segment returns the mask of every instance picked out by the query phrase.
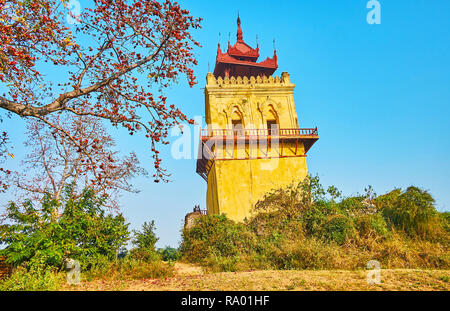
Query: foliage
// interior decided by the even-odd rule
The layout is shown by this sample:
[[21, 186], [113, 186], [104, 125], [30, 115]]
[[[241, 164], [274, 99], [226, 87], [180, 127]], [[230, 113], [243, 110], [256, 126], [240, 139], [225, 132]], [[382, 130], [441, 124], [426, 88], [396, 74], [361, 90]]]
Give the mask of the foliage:
[[[4, 132], [6, 131], [0, 132], [0, 165], [4, 162], [7, 157], [6, 155], [8, 154], [12, 157], [15, 157], [10, 153], [8, 152], [9, 138], [6, 132]], [[0, 193], [6, 191], [9, 185], [6, 181], [11, 173], [11, 171], [2, 167], [0, 167]], [[0, 117], [0, 123], [2, 122], [1, 115]]]
[[89, 269], [103, 259], [111, 260], [115, 259], [120, 248], [126, 243], [129, 233], [124, 217], [120, 214], [116, 216], [106, 215], [102, 208], [103, 200], [94, 196], [92, 191], [86, 190], [79, 199], [68, 199], [65, 203], [62, 215], [55, 215], [55, 206], [57, 202], [48, 196], [43, 198], [40, 208], [28, 201], [20, 205], [12, 202], [7, 206], [7, 218], [12, 223], [2, 225], [0, 243], [6, 244], [6, 248], [0, 252], [8, 257], [8, 261], [16, 265], [24, 263], [31, 265], [36, 262], [42, 262], [46, 265], [58, 268], [62, 268], [65, 259], [71, 258], [80, 261], [82, 269]]
[[440, 217], [443, 225], [443, 228], [446, 232], [450, 234], [450, 212], [442, 212], [444, 213], [440, 213]]
[[254, 269], [349, 269], [364, 268], [369, 260], [378, 260], [385, 268], [450, 268], [449, 250], [450, 246], [448, 229], [449, 219], [448, 213], [437, 213], [434, 207], [432, 197], [427, 192], [411, 186], [403, 192], [399, 188], [377, 198], [371, 186], [366, 188], [364, 194], [350, 197], [341, 197], [340, 191], [334, 185], [325, 189], [320, 183], [317, 177], [309, 177], [301, 183], [272, 191], [255, 205], [256, 215], [240, 224], [227, 219], [225, 215], [200, 217], [192, 228], [183, 231], [183, 240], [181, 246], [182, 260], [199, 263], [213, 271], [232, 271]]
[[403, 193], [395, 190], [388, 194], [386, 198], [379, 198], [379, 204], [382, 209], [384, 215], [390, 223], [398, 229], [403, 231], [412, 237], [417, 236], [423, 238], [434, 238], [441, 234], [442, 223], [434, 206], [434, 199], [427, 191], [411, 186], [406, 189]]
[[140, 231], [134, 230], [134, 238], [132, 242], [136, 247], [140, 249], [144, 249], [155, 250], [155, 245], [158, 240], [154, 231], [156, 229], [154, 221], [153, 220], [149, 223], [145, 222], [142, 226], [142, 231]]
[[134, 236], [132, 243], [135, 247], [130, 252], [130, 256], [136, 259], [146, 261], [152, 261], [159, 260], [160, 258], [159, 254], [156, 252], [155, 245], [158, 240], [155, 233], [155, 224], [153, 220], [149, 223], [145, 222], [143, 223], [141, 231], [137, 230], [133, 230]]
[[61, 275], [59, 275], [54, 271], [48, 268], [43, 270], [36, 269], [32, 269], [28, 270], [24, 267], [18, 267], [14, 273], [8, 278], [4, 280], [0, 281], [0, 291], [50, 291], [59, 290], [61, 283]]
[[224, 215], [208, 215], [197, 220], [195, 226], [187, 230], [182, 230], [183, 241], [180, 248], [182, 253], [184, 253], [189, 260], [196, 262], [200, 262], [209, 257], [232, 257], [237, 255], [242, 251], [248, 250], [254, 244], [253, 237], [246, 229], [244, 225], [230, 220]]
[[158, 253], [163, 261], [176, 261], [180, 259], [181, 258], [181, 254], [179, 250], [175, 248], [169, 247], [171, 246], [166, 246], [165, 248], [161, 248], [157, 250]]
[[347, 239], [351, 238], [354, 234], [354, 227], [352, 221], [349, 217], [342, 215], [337, 214], [335, 215], [329, 216], [322, 226], [322, 235], [325, 239], [329, 241], [333, 241], [339, 244], [343, 244]]
[[358, 232], [360, 236], [367, 237], [371, 236], [376, 235], [383, 237], [387, 237], [389, 234], [389, 230], [386, 222], [384, 218], [381, 214], [374, 214], [370, 215], [361, 215], [355, 218], [356, 227]]

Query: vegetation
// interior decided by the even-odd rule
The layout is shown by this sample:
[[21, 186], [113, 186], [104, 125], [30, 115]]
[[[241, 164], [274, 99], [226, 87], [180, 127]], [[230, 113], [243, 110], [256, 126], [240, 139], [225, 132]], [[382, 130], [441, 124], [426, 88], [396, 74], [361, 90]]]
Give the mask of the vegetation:
[[373, 259], [378, 260], [383, 268], [431, 268], [446, 269], [450, 268], [449, 241], [449, 213], [439, 213], [434, 206], [434, 200], [428, 192], [415, 187], [410, 187], [403, 191], [398, 189], [381, 196], [376, 197], [371, 187], [367, 188], [365, 194], [352, 197], [342, 198], [336, 187], [330, 187], [326, 190], [321, 186], [317, 177], [311, 177], [300, 184], [273, 191], [255, 205], [256, 216], [242, 223], [233, 222], [224, 215], [200, 217], [191, 229], [183, 231], [181, 249], [183, 260], [194, 263], [198, 263], [214, 271], [231, 271], [255, 269], [352, 269], [365, 268], [368, 261]]
[[[65, 281], [65, 264], [70, 258], [78, 261], [81, 267], [81, 278], [88, 280], [99, 278], [114, 279], [126, 279], [159, 278], [173, 275], [174, 270], [173, 265], [164, 263], [154, 247], [157, 240], [154, 231], [154, 222], [144, 224], [142, 231], [134, 231], [133, 243], [137, 246], [128, 252], [124, 247], [126, 243], [130, 238], [130, 233], [124, 218], [121, 214], [113, 215], [105, 213], [103, 205], [104, 199], [96, 196], [93, 191], [88, 189], [84, 191], [80, 198], [75, 199], [69, 195], [63, 198], [63, 205], [58, 208], [64, 212], [60, 215], [55, 215], [55, 206], [59, 203], [50, 196], [45, 196], [39, 206], [29, 201], [19, 204], [11, 202], [7, 208], [6, 214], [8, 222], [0, 226], [0, 243], [5, 244], [6, 248], [0, 251], [15, 268], [11, 277], [0, 282], [0, 290], [55, 290]], [[70, 194], [70, 186], [65, 191]]]
[[129, 234], [128, 227], [123, 216], [119, 214], [115, 216], [105, 214], [102, 208], [102, 200], [94, 196], [92, 192], [87, 189], [79, 199], [70, 199], [64, 202], [62, 215], [54, 215], [56, 201], [47, 196], [43, 199], [40, 207], [28, 201], [18, 204], [11, 202], [7, 208], [7, 214], [10, 224], [2, 225], [0, 242], [8, 245], [1, 253], [6, 255], [9, 262], [17, 266], [24, 263], [42, 262], [48, 266], [54, 267], [59, 269], [63, 268], [65, 260], [70, 258], [79, 261], [82, 266], [88, 268], [103, 258], [110, 260], [116, 259], [118, 250], [126, 243]]
[[179, 250], [175, 248], [169, 247], [171, 246], [166, 246], [165, 248], [161, 248], [157, 250], [158, 254], [160, 255], [162, 260], [165, 261], [173, 262], [178, 260], [181, 258], [181, 254]]

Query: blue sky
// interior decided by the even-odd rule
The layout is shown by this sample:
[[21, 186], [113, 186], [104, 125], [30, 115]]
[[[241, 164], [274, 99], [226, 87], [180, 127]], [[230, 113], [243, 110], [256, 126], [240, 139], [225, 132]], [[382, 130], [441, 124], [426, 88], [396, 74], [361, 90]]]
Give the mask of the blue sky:
[[[199, 63], [195, 70], [199, 84], [190, 89], [183, 80], [166, 91], [169, 101], [177, 105], [191, 117], [204, 115], [204, 89], [206, 73], [214, 68], [218, 40], [220, 31], [222, 47], [226, 46], [229, 31], [234, 44], [236, 36], [236, 15], [239, 10], [245, 41], [254, 46], [258, 34], [261, 59], [273, 55], [273, 38], [276, 42], [279, 67], [275, 75], [287, 70], [296, 86], [294, 94], [300, 127], [318, 127], [320, 139], [308, 153], [308, 165], [310, 173], [319, 175], [324, 185], [336, 185], [346, 195], [361, 193], [366, 185], [372, 185], [377, 193], [381, 194], [396, 187], [419, 186], [430, 191], [436, 199], [438, 210], [450, 210], [450, 17], [450, 1], [400, 0], [393, 1], [381, 0], [381, 25], [370, 25], [366, 22], [367, 0], [263, 1], [229, 1], [224, 2], [206, 1], [179, 1], [196, 16], [204, 17], [203, 28], [195, 32], [195, 37], [203, 46], [196, 51]], [[184, 216], [198, 203], [205, 209], [206, 183], [195, 172], [195, 160], [176, 160], [171, 157], [170, 146], [162, 149], [163, 162], [172, 174], [172, 183], [155, 185], [150, 178], [135, 178], [135, 185], [142, 191], [138, 194], [124, 194], [121, 198], [122, 211], [133, 228], [139, 228], [144, 221], [155, 220], [161, 247], [167, 245], [178, 246]], [[135, 151], [144, 166], [151, 172], [152, 162], [145, 139], [138, 135], [130, 136], [122, 129], [111, 129], [119, 149], [124, 152]], [[4, 122], [14, 143], [15, 160], [8, 160], [12, 168], [17, 167], [26, 151], [22, 145], [25, 124], [15, 117]], [[0, 194], [0, 205], [12, 198], [12, 193]]]

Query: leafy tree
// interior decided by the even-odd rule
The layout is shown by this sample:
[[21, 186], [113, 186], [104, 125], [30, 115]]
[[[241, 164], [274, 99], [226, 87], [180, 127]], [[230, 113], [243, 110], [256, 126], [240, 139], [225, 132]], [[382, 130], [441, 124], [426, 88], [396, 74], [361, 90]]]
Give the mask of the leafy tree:
[[[200, 27], [201, 19], [192, 16], [176, 2], [169, 1], [116, 0], [112, 1], [94, 0], [91, 7], [85, 8], [77, 19], [78, 23], [69, 28], [64, 24], [68, 15], [74, 17], [68, 6], [68, 0], [38, 0], [32, 1], [0, 0], [0, 87], [7, 89], [0, 97], [0, 110], [26, 118], [31, 117], [39, 119], [56, 130], [57, 135], [65, 136], [78, 146], [81, 152], [89, 154], [84, 145], [48, 117], [57, 112], [65, 111], [82, 116], [93, 116], [109, 120], [114, 126], [121, 125], [132, 134], [141, 130], [150, 141], [156, 171], [154, 175], [155, 181], [166, 180], [168, 174], [160, 166], [161, 159], [156, 148], [157, 143], [167, 143], [168, 128], [186, 121], [193, 123], [173, 104], [168, 104], [162, 91], [182, 76], [186, 77], [189, 85], [193, 86], [196, 82], [192, 67], [197, 64], [193, 50], [199, 43], [193, 39], [191, 32]], [[49, 78], [51, 72], [58, 75], [58, 82]]]
[[158, 240], [155, 233], [155, 224], [153, 220], [149, 223], [145, 222], [144, 223], [141, 230], [133, 230], [133, 236], [132, 243], [135, 247], [130, 252], [131, 257], [139, 260], [148, 261], [153, 261], [159, 259], [160, 257], [155, 248], [155, 245]]
[[76, 199], [70, 198], [65, 202], [63, 215], [58, 220], [53, 217], [54, 205], [58, 203], [48, 195], [44, 197], [39, 207], [27, 200], [22, 204], [10, 203], [7, 208], [6, 214], [8, 222], [0, 225], [0, 244], [5, 244], [6, 248], [0, 252], [7, 256], [11, 263], [18, 265], [22, 263], [33, 265], [37, 262], [50, 266], [61, 268], [65, 260], [71, 258], [80, 261], [82, 268], [89, 268], [98, 258], [105, 258], [109, 260], [115, 259], [120, 249], [126, 242], [129, 236], [128, 225], [121, 214], [114, 216], [110, 214], [106, 215], [102, 207], [104, 200], [95, 196], [92, 190], [86, 190], [81, 197]]
[[137, 248], [142, 249], [155, 250], [155, 245], [158, 240], [154, 231], [155, 231], [155, 224], [153, 219], [150, 223], [145, 222], [143, 223], [141, 231], [137, 230], [133, 230], [134, 236], [134, 240], [133, 238], [132, 242]]

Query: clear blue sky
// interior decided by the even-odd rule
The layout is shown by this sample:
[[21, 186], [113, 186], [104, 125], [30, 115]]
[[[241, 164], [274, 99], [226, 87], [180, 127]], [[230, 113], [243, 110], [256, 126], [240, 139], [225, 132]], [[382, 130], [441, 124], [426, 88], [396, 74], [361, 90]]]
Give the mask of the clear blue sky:
[[[395, 187], [419, 186], [430, 191], [436, 199], [438, 210], [450, 210], [450, 9], [450, 1], [446, 0], [381, 0], [381, 25], [369, 25], [366, 21], [366, 0], [264, 1], [205, 1], [180, 1], [193, 15], [204, 17], [203, 28], [194, 34], [204, 47], [197, 50], [199, 65], [195, 68], [199, 83], [191, 90], [183, 80], [166, 92], [170, 102], [179, 106], [191, 117], [204, 115], [204, 100], [203, 89], [209, 62], [211, 72], [214, 67], [219, 31], [221, 35], [222, 48], [226, 46], [229, 31], [234, 44], [236, 29], [236, 16], [239, 9], [245, 41], [254, 46], [258, 34], [261, 57], [272, 56], [275, 37], [279, 68], [275, 75], [287, 70], [296, 86], [294, 93], [300, 127], [318, 127], [320, 139], [308, 153], [308, 165], [310, 173], [319, 175], [324, 185], [336, 185], [346, 196], [362, 192], [365, 186], [372, 185], [377, 193], [383, 193]], [[165, 166], [171, 171], [173, 182], [166, 184], [154, 184], [151, 179], [137, 178], [134, 183], [142, 191], [138, 194], [124, 194], [121, 199], [123, 212], [134, 229], [144, 222], [155, 219], [160, 246], [178, 246], [184, 216], [198, 203], [205, 209], [206, 183], [195, 172], [195, 160], [173, 160], [169, 148], [162, 148]], [[129, 136], [124, 129], [112, 131], [121, 152], [135, 151], [146, 169], [152, 171], [152, 162], [144, 139], [138, 135]], [[14, 118], [4, 123], [13, 139], [16, 159], [8, 161], [14, 169], [26, 151], [22, 145], [24, 126], [20, 120]], [[0, 193], [0, 204], [6, 202], [12, 195]]]

